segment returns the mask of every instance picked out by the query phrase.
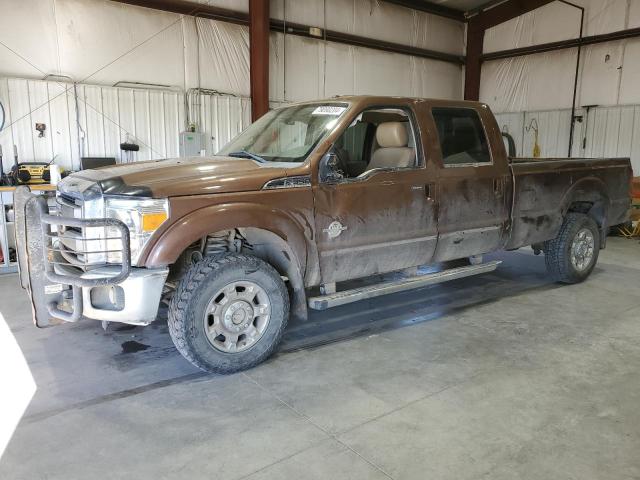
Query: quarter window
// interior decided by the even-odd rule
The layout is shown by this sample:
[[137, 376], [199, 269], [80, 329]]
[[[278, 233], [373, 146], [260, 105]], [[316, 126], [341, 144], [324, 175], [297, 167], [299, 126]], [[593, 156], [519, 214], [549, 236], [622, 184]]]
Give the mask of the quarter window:
[[478, 114], [475, 110], [467, 108], [433, 108], [432, 113], [437, 128], [444, 166], [449, 166], [492, 163], [485, 132]]

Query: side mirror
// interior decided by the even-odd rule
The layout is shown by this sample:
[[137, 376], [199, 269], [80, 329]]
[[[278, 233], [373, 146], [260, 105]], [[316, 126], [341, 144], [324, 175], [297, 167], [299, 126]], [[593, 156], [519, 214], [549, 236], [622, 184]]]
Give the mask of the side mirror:
[[319, 173], [320, 182], [325, 183], [337, 183], [344, 179], [344, 174], [340, 167], [340, 161], [337, 154], [333, 151], [330, 151], [320, 160]]

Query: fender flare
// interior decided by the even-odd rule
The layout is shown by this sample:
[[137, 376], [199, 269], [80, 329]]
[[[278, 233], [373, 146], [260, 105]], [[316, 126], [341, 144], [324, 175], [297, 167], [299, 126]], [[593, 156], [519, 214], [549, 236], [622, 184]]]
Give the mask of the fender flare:
[[[296, 219], [284, 212], [267, 205], [252, 203], [232, 203], [208, 206], [194, 211], [176, 221], [156, 239], [151, 241], [143, 253], [142, 263], [149, 268], [173, 264], [188, 247], [208, 234], [231, 229], [258, 229], [275, 236], [279, 247], [283, 247], [292, 266], [284, 272], [289, 278], [292, 289], [292, 314], [299, 318], [305, 319], [307, 315], [304, 277], [306, 272], [308, 255], [313, 253], [313, 245], [306, 240], [305, 229]], [[309, 236], [314, 235], [308, 225]]]
[[172, 264], [186, 248], [208, 234], [219, 231], [240, 228], [256, 228], [269, 231], [282, 239], [291, 249], [297, 260], [302, 271], [306, 269], [308, 245], [304, 235], [304, 227], [292, 217], [282, 211], [269, 206], [253, 203], [233, 203], [208, 206], [189, 213], [175, 222], [156, 239], [152, 239], [143, 252], [141, 263], [150, 268]]
[[605, 183], [599, 178], [591, 176], [577, 180], [566, 193], [561, 202], [561, 214], [564, 219], [572, 204], [576, 202], [588, 202], [594, 205], [589, 211], [590, 215], [596, 222], [600, 231], [600, 240], [603, 249], [606, 244], [606, 240], [608, 233], [608, 218], [610, 206], [610, 199]]
[[564, 195], [560, 203], [562, 215], [566, 215], [571, 205], [576, 202], [590, 202], [596, 205], [599, 201], [603, 210], [602, 215], [602, 225], [598, 225], [602, 228], [606, 227], [606, 220], [609, 208], [610, 200], [605, 183], [598, 177], [591, 176], [582, 178], [575, 182]]

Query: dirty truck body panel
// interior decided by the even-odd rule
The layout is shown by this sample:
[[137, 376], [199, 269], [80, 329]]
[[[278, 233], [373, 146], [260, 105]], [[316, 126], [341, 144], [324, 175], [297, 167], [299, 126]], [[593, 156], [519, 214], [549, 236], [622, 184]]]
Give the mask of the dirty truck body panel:
[[511, 166], [515, 188], [512, 217], [513, 223], [506, 248], [513, 249], [545, 241], [555, 237], [563, 221], [564, 216], [571, 205], [580, 202], [593, 203], [594, 213], [604, 234], [607, 226], [617, 225], [627, 220], [630, 206], [630, 197], [629, 182], [632, 175], [628, 159], [550, 159], [546, 160], [521, 158], [513, 162]]
[[[318, 259], [323, 283], [336, 282], [429, 263], [432, 259], [437, 245], [437, 206], [428, 191], [437, 174], [435, 164], [426, 160], [433, 155], [433, 145], [426, 142], [429, 137], [427, 131], [433, 127], [428, 122], [423, 103], [390, 99], [379, 100], [354, 108], [352, 114], [357, 115], [363, 109], [370, 107], [406, 106], [410, 110], [415, 127], [417, 161], [414, 168], [374, 171], [359, 178], [337, 183], [327, 183], [316, 180], [312, 186], [315, 204], [316, 241], [318, 249]], [[332, 226], [343, 229], [332, 233]]]
[[[310, 122], [305, 135], [289, 129], [285, 134], [297, 141], [309, 141], [310, 149], [296, 161], [272, 161], [243, 150], [214, 157], [160, 160], [80, 172], [65, 179], [59, 187], [58, 200], [64, 204], [57, 214], [74, 216], [80, 224], [59, 229], [56, 238], [66, 246], [57, 249], [18, 237], [21, 274], [34, 304], [36, 323], [44, 327], [56, 312], [83, 309], [76, 317], [144, 324], [154, 319], [157, 305], [141, 312], [129, 304], [147, 298], [159, 299], [164, 279], [180, 272], [186, 256], [194, 262], [210, 251], [255, 255], [270, 264], [287, 280], [294, 314], [303, 314], [307, 289], [431, 263], [474, 256], [498, 250], [541, 244], [556, 237], [569, 210], [592, 215], [604, 237], [607, 227], [627, 219], [631, 170], [629, 159], [508, 159], [499, 128], [489, 108], [482, 103], [387, 97], [343, 97], [285, 107], [281, 112], [307, 112], [311, 122], [321, 122], [321, 135]], [[79, 245], [91, 252], [91, 242], [107, 241], [99, 236], [87, 239], [85, 232], [95, 227], [81, 223], [111, 213], [131, 229], [132, 259], [126, 280], [112, 286], [108, 279], [119, 266], [117, 259], [94, 265], [77, 249]], [[29, 282], [28, 257], [44, 254], [47, 272], [58, 272], [57, 250], [63, 250], [59, 264], [69, 260], [69, 248], [76, 248], [71, 255], [76, 263], [64, 268], [67, 276], [46, 282]], [[355, 162], [345, 163], [343, 152], [359, 141], [363, 146]], [[16, 209], [25, 211], [32, 199], [25, 193]], [[34, 222], [23, 216], [31, 236], [39, 234]], [[411, 160], [394, 166], [395, 157]], [[33, 291], [46, 287], [46, 296]], [[295, 121], [286, 120], [283, 125], [296, 126]], [[80, 291], [83, 302], [73, 301]], [[45, 300], [50, 308], [35, 304]]]
[[[439, 234], [437, 251], [434, 260], [443, 261], [465, 257], [497, 250], [503, 247], [507, 237], [511, 205], [511, 185], [508, 161], [501, 134], [490, 110], [484, 105], [477, 104], [472, 106], [464, 104], [464, 108], [476, 112], [482, 124], [482, 133], [486, 136], [489, 155], [486, 162], [460, 165], [445, 165], [444, 154], [439, 144], [432, 156], [438, 168], [437, 182], [438, 230]], [[430, 117], [433, 122], [435, 109], [446, 109], [452, 106], [447, 102], [434, 102]]]

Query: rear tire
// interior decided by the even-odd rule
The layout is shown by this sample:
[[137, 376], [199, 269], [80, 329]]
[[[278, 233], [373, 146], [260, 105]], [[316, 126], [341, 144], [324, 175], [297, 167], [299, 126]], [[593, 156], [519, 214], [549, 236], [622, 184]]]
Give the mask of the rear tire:
[[592, 218], [585, 214], [571, 212], [567, 214], [559, 233], [555, 239], [545, 242], [545, 260], [548, 273], [554, 281], [563, 283], [572, 284], [584, 281], [591, 273], [597, 262], [600, 248], [600, 232], [598, 226]]
[[169, 332], [178, 351], [196, 367], [211, 373], [227, 374], [250, 368], [262, 362], [272, 354], [280, 342], [289, 316], [289, 300], [286, 287], [278, 273], [273, 267], [257, 257], [240, 254], [227, 254], [219, 256], [206, 257], [189, 268], [179, 284], [170, 304], [168, 318]]

